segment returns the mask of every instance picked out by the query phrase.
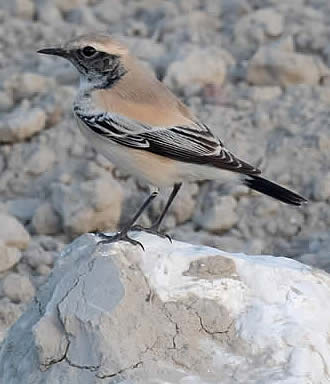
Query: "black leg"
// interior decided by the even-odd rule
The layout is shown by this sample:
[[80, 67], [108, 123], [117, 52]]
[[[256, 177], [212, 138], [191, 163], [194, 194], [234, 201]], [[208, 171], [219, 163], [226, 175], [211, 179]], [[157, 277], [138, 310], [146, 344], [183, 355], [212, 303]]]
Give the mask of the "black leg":
[[121, 231], [114, 235], [107, 235], [101, 232], [96, 234], [103, 239], [97, 243], [99, 244], [101, 243], [104, 244], [111, 243], [115, 241], [119, 241], [120, 240], [129, 242], [134, 245], [140, 245], [144, 251], [144, 249], [143, 245], [139, 242], [130, 238], [128, 235], [128, 231], [132, 229], [135, 223], [144, 211], [150, 204], [158, 194], [158, 192], [154, 191], [144, 202], [138, 210], [134, 216], [129, 223], [125, 225]]
[[148, 233], [154, 234], [164, 238], [168, 238], [171, 242], [171, 237], [170, 239], [169, 235], [165, 235], [159, 232], [159, 228], [161, 223], [165, 216], [168, 211], [169, 208], [180, 189], [182, 185], [182, 183], [176, 183], [174, 186], [172, 191], [166, 204], [164, 209], [156, 221], [150, 228], [145, 228], [139, 225], [134, 225], [131, 229], [133, 230], [144, 231]]
[[174, 186], [172, 191], [166, 204], [164, 209], [156, 221], [152, 226], [151, 228], [156, 231], [158, 231], [161, 223], [163, 220], [169, 208], [180, 189], [182, 185], [182, 183], [176, 183]]

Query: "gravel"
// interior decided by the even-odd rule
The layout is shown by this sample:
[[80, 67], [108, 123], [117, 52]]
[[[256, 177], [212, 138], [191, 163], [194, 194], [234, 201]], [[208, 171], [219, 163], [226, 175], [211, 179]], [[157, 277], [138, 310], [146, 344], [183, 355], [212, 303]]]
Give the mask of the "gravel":
[[[330, 6], [327, 0], [279, 2], [275, 0], [221, 0], [189, 1], [133, 0], [119, 1], [82, 0], [50, 1], [17, 0], [0, 2], [0, 193], [1, 257], [0, 293], [8, 276], [20, 276], [31, 284], [27, 298], [21, 299], [12, 284], [7, 284], [8, 296], [0, 300], [0, 313], [7, 313], [2, 332], [25, 307], [37, 287], [46, 279], [52, 268], [56, 252], [78, 234], [96, 230], [114, 230], [126, 222], [148, 193], [146, 187], [116, 169], [90, 147], [77, 128], [72, 116], [71, 106], [78, 82], [77, 74], [70, 64], [58, 58], [39, 57], [37, 50], [66, 40], [72, 36], [98, 29], [121, 37], [135, 54], [147, 64], [239, 157], [257, 165], [266, 176], [306, 196], [311, 203], [300, 209], [292, 208], [250, 191], [245, 186], [233, 186], [224, 173], [217, 182], [184, 185], [163, 224], [173, 238], [223, 248], [228, 251], [274, 254], [288, 254], [306, 263], [330, 271], [328, 259], [330, 215], [330, 189], [329, 174], [330, 152], [329, 108], [330, 94], [329, 68], [330, 64], [329, 26]], [[146, 224], [153, 222], [163, 206], [169, 191], [164, 191], [140, 221]], [[50, 256], [53, 262], [43, 263]]]

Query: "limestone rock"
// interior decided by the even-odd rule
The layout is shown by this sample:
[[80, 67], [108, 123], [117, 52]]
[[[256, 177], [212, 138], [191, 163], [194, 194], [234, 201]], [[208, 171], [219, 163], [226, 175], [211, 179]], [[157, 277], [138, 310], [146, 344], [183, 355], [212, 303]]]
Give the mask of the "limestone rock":
[[6, 246], [3, 241], [0, 241], [0, 272], [6, 271], [14, 266], [20, 261], [21, 257], [21, 253], [17, 248], [9, 247]]
[[16, 247], [20, 249], [23, 249], [27, 247], [30, 240], [30, 236], [21, 223], [14, 217], [4, 213], [0, 213], [0, 229], [1, 227], [0, 236], [0, 240], [4, 242], [8, 246]]
[[21, 275], [17, 273], [11, 273], [4, 278], [3, 283], [3, 292], [11, 301], [16, 302], [21, 302], [25, 303], [31, 300], [35, 293], [35, 289], [28, 277]]
[[55, 0], [55, 3], [58, 9], [63, 12], [67, 12], [75, 8], [77, 8], [83, 6], [87, 4], [88, 0], [69, 0], [71, 1], [65, 0]]
[[36, 94], [45, 92], [47, 89], [49, 84], [53, 82], [53, 80], [41, 75], [29, 72], [26, 72], [21, 74], [17, 74], [8, 79], [5, 83], [6, 88], [13, 91], [14, 95], [16, 101], [26, 98], [30, 98], [36, 95]]
[[284, 27], [284, 16], [273, 8], [263, 8], [253, 12], [249, 13], [239, 19], [235, 27], [234, 34], [235, 38], [234, 49], [239, 48], [246, 56], [258, 48], [259, 46], [272, 39], [277, 38], [283, 33]]
[[259, 49], [249, 63], [247, 75], [247, 81], [255, 85], [278, 86], [286, 86], [294, 84], [305, 84], [314, 85], [319, 83], [321, 78], [324, 74], [324, 68], [319, 58], [300, 53], [286, 51], [277, 46], [272, 46], [270, 45]]
[[7, 329], [14, 323], [18, 320], [22, 313], [20, 306], [20, 305], [13, 303], [7, 298], [2, 298], [0, 301], [0, 343], [1, 343], [6, 334]]
[[238, 221], [238, 216], [235, 211], [237, 204], [236, 200], [231, 196], [216, 196], [210, 199], [210, 203], [202, 214], [197, 213], [194, 219], [195, 223], [202, 227], [202, 228], [215, 233], [221, 233], [233, 227]]
[[109, 246], [95, 246], [95, 237], [91, 235], [82, 236], [64, 250], [49, 280], [38, 292], [36, 300], [20, 320], [11, 328], [0, 349], [0, 376], [6, 383], [17, 384], [24, 378], [26, 383], [55, 384], [65, 378], [65, 382], [91, 384], [100, 381], [130, 383], [203, 383], [220, 382], [225, 384], [255, 382], [262, 384], [289, 383], [325, 383], [329, 380], [330, 356], [329, 330], [330, 300], [330, 275], [289, 259], [266, 256], [247, 256], [243, 254], [229, 254], [215, 249], [176, 242], [169, 244], [168, 240], [140, 233], [135, 237], [145, 245], [145, 251], [123, 242], [115, 243]]
[[61, 229], [61, 221], [59, 216], [56, 212], [53, 207], [49, 202], [45, 202], [39, 206], [34, 215], [32, 219], [32, 224], [36, 233], [41, 234], [47, 234], [49, 235], [59, 233]]
[[115, 229], [120, 217], [123, 194], [120, 184], [109, 175], [109, 176], [70, 185], [70, 186], [59, 184], [54, 185], [52, 195], [52, 203], [55, 210], [60, 216], [64, 230], [71, 234], [79, 234], [97, 230], [101, 230], [106, 228]]
[[217, 49], [209, 48], [194, 48], [183, 57], [176, 60], [169, 65], [164, 82], [172, 88], [183, 89], [187, 87], [196, 86], [203, 87], [210, 84], [213, 84], [217, 86], [221, 86], [225, 80], [227, 69], [227, 62], [229, 54]]
[[27, 105], [24, 105], [16, 109], [12, 112], [3, 117], [2, 122], [0, 119], [0, 142], [5, 142], [10, 143], [23, 140], [30, 137], [36, 133], [40, 131], [45, 127], [46, 119], [46, 115], [44, 111], [40, 108], [36, 107], [29, 109]]
[[18, 199], [14, 199], [7, 201], [6, 206], [7, 210], [10, 215], [14, 216], [22, 222], [26, 222], [31, 220], [37, 208], [40, 204], [40, 200], [36, 198], [20, 198]]

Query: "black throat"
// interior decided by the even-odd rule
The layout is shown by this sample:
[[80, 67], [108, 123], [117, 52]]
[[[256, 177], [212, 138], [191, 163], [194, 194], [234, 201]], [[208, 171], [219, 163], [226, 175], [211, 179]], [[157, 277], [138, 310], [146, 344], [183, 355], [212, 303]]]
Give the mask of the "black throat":
[[102, 77], [103, 81], [101, 81], [97, 88], [102, 89], [112, 88], [127, 72], [127, 71], [121, 63], [119, 57], [115, 56], [116, 57], [112, 60], [112, 64], [110, 69], [103, 72]]
[[103, 52], [98, 52], [96, 56], [90, 59], [86, 59], [86, 58], [82, 56], [81, 51], [78, 50], [77, 52], [74, 52], [73, 58], [73, 62], [76, 66], [79, 71], [86, 76], [89, 82], [94, 83], [96, 88], [101, 89], [105, 89], [113, 87], [127, 72], [127, 71], [121, 61], [121, 57], [117, 55], [114, 55]]

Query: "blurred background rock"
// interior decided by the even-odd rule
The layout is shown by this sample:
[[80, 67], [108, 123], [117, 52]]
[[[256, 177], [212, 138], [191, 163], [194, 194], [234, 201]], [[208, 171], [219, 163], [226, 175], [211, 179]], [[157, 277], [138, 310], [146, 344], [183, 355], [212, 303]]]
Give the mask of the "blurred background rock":
[[[225, 174], [218, 182], [185, 185], [164, 223], [164, 228], [173, 238], [218, 247], [227, 251], [287, 255], [308, 264], [330, 271], [330, 111], [329, 107], [330, 97], [330, 4], [328, 0], [167, 0], [1, 0], [0, 5], [0, 315], [0, 340], [6, 330], [19, 316], [33, 296], [37, 287], [46, 279], [61, 248], [74, 237], [85, 232], [105, 229], [114, 230], [124, 223], [148, 193], [148, 189], [114, 167], [90, 147], [80, 133], [72, 117], [71, 106], [78, 80], [76, 71], [64, 60], [38, 56], [35, 50], [59, 43], [79, 34], [91, 31], [105, 31], [123, 39], [133, 52], [138, 56], [218, 134], [228, 146], [242, 158], [261, 167], [266, 176], [299, 192], [310, 200], [310, 204], [302, 209], [293, 208], [251, 192], [247, 188], [228, 185]], [[146, 225], [156, 217], [170, 191], [165, 191], [141, 220]]]

